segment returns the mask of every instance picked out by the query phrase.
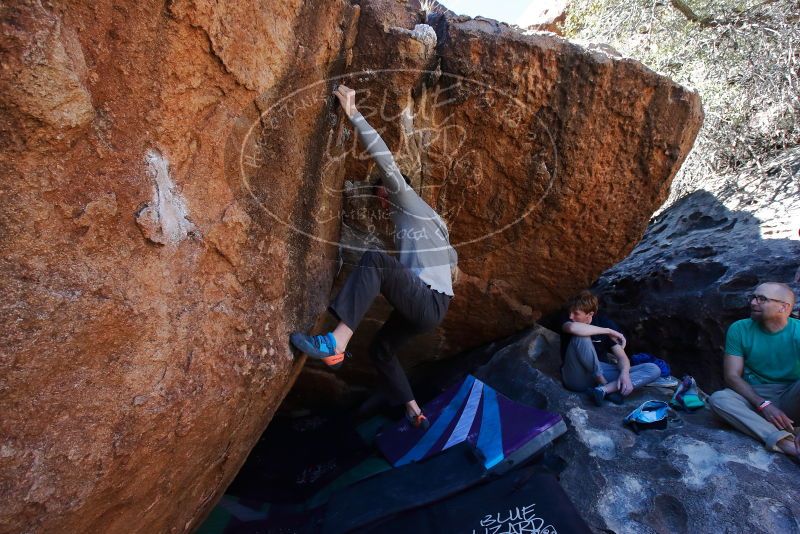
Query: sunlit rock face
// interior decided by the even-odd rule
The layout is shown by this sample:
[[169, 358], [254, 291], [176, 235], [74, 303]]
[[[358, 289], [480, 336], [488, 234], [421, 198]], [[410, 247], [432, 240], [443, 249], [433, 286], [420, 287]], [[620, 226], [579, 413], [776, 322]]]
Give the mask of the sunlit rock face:
[[[282, 142], [273, 159], [249, 153], [254, 172], [243, 177], [231, 162], [262, 108], [291, 83], [324, 79], [346, 67], [341, 59], [352, 46], [359, 8], [343, 1], [289, 2], [118, 2], [62, 3], [12, 2], [0, 8], [0, 93], [3, 190], [0, 220], [2, 243], [0, 325], [0, 532], [181, 532], [191, 530], [233, 477], [300, 369], [285, 340], [295, 324], [311, 325], [321, 310], [313, 304], [327, 299], [335, 270], [329, 259], [336, 247], [292, 233], [261, 207], [264, 188], [281, 192], [267, 199], [282, 218], [306, 220], [309, 205], [320, 207], [329, 201], [317, 193], [324, 183], [342, 180], [341, 169], [321, 178], [312, 157], [325, 140], [320, 123], [337, 118], [328, 98], [317, 98], [273, 133], [254, 129], [263, 146]], [[316, 235], [338, 236], [338, 221], [315, 226]]]
[[359, 98], [422, 196], [447, 219], [463, 273], [450, 314], [440, 329], [412, 348], [418, 359], [428, 359], [508, 333], [538, 318], [623, 256], [633, 247], [691, 145], [703, 116], [698, 96], [633, 62], [589, 52], [551, 35], [523, 37], [505, 26], [446, 15], [430, 17], [395, 2], [212, 2], [44, 4], [34, 0], [2, 7], [0, 90], [3, 187], [2, 224], [0, 397], [3, 413], [0, 436], [0, 524], [10, 532], [179, 532], [196, 526], [236, 472], [303, 365], [286, 345], [290, 330], [311, 328], [324, 311], [339, 263], [357, 257], [358, 250], [342, 250], [341, 213], [356, 232], [365, 230], [343, 185], [375, 174], [370, 162], [353, 148], [354, 135], [329, 94], [339, 79], [368, 92]]
[[652, 221], [643, 239], [628, 258], [602, 275], [595, 288], [604, 301], [606, 311], [620, 322], [629, 335], [632, 351], [652, 352], [666, 358], [674, 366], [673, 375], [692, 374], [703, 388], [712, 391], [722, 387], [722, 364], [725, 334], [731, 322], [750, 316], [747, 296], [761, 283], [771, 281], [787, 283], [800, 296], [800, 152], [794, 148], [760, 169], [749, 169], [722, 188], [710, 180], [707, 190], [699, 190], [676, 202]]

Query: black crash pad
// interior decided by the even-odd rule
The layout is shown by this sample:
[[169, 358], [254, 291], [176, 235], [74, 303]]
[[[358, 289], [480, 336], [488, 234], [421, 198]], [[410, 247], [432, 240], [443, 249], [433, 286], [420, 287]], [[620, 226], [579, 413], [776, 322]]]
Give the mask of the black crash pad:
[[332, 497], [327, 506], [322, 532], [335, 534], [357, 530], [384, 517], [427, 505], [452, 495], [480, 482], [487, 474], [483, 461], [469, 443], [461, 443], [423, 462], [411, 464], [385, 472], [353, 485]]
[[433, 505], [406, 512], [373, 524], [366, 528], [359, 529], [359, 533], [390, 534], [464, 533], [469, 534], [553, 534], [557, 533], [590, 534], [590, 530], [553, 475], [537, 473], [531, 475], [531, 469], [508, 473], [501, 478], [472, 488]]

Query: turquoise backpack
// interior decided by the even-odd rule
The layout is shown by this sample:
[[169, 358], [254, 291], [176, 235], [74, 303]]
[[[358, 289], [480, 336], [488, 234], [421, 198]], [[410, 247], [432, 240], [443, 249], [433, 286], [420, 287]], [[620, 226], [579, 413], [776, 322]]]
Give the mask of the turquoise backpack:
[[705, 402], [700, 398], [700, 393], [695, 381], [692, 376], [687, 375], [682, 378], [676, 391], [670, 403], [673, 408], [690, 412], [705, 407]]

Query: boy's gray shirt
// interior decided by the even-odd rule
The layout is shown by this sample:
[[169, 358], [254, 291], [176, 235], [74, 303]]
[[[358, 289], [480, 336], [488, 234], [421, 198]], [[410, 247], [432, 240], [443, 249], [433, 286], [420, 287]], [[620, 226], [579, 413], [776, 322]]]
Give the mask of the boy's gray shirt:
[[451, 268], [457, 265], [457, 253], [450, 244], [447, 226], [441, 218], [405, 181], [396, 164], [391, 152], [376, 130], [372, 128], [364, 117], [356, 111], [350, 119], [362, 142], [383, 172], [384, 178], [383, 182], [392, 206], [392, 217], [395, 227], [395, 243], [399, 251], [398, 260], [434, 290], [453, 296]]

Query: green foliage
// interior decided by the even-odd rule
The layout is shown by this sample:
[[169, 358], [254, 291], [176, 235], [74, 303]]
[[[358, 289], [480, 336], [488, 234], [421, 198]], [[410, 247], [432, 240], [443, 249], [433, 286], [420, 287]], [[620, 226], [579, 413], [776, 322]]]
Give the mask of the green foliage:
[[765, 162], [800, 144], [800, 22], [800, 2], [786, 0], [748, 1], [720, 0], [575, 0], [570, 6], [565, 26], [565, 35], [574, 40], [608, 43], [624, 55], [637, 59], [654, 70], [698, 91], [703, 101], [706, 118], [693, 150], [673, 185], [671, 201], [722, 175], [729, 175], [748, 167], [760, 168]]

